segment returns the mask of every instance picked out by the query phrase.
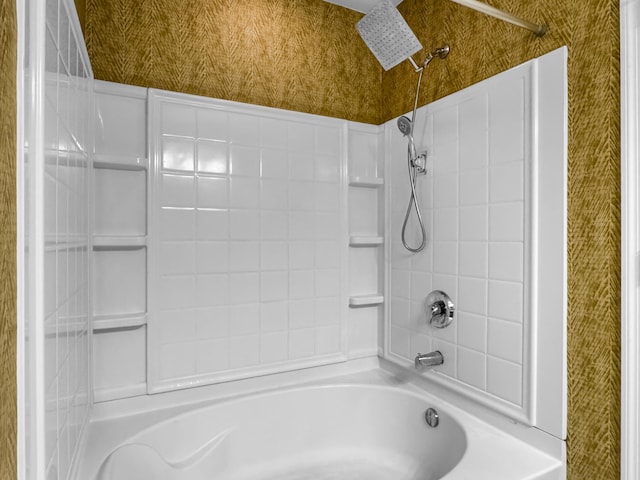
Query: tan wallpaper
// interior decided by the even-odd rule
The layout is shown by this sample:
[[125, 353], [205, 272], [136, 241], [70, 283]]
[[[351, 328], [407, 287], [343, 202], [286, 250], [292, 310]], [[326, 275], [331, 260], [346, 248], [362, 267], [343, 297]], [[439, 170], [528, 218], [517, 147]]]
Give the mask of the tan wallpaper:
[[177, 91], [373, 123], [379, 121], [381, 69], [354, 31], [361, 14], [317, 0], [169, 0], [78, 0], [86, 3], [84, 30], [91, 62], [97, 79]]
[[78, 16], [80, 24], [84, 32], [84, 27], [86, 19], [86, 0], [74, 0], [74, 2]]
[[[542, 40], [525, 31], [444, 0], [404, 0], [400, 9], [427, 49], [448, 42], [453, 50], [446, 61], [432, 63], [423, 81], [422, 105], [563, 45], [569, 46], [569, 313], [568, 341], [569, 395], [568, 467], [570, 480], [611, 480], [619, 478], [620, 320], [619, 47], [618, 2], [614, 0], [485, 0], [490, 4], [526, 18], [547, 23], [550, 31]], [[416, 77], [406, 63], [384, 74], [352, 28], [360, 15], [316, 0], [185, 0], [77, 0], [86, 4], [84, 29], [96, 78], [308, 112], [377, 124], [411, 109]]]
[[16, 459], [17, 422], [16, 399], [16, 186], [16, 83], [17, 53], [16, 4], [15, 0], [0, 0], [0, 79], [0, 383], [0, 479], [15, 479], [17, 474]]
[[[445, 42], [451, 45], [451, 53], [446, 61], [432, 62], [423, 81], [423, 104], [458, 90], [563, 45], [569, 48], [568, 278], [568, 369], [569, 377], [568, 478], [572, 480], [612, 480], [619, 479], [620, 391], [620, 179], [619, 98], [619, 17], [618, 2], [614, 0], [495, 0], [486, 2], [506, 11], [549, 26], [549, 33], [542, 40], [525, 31], [445, 0], [403, 0], [400, 10], [426, 47], [430, 49]], [[407, 63], [383, 74], [382, 119], [390, 119], [412, 108], [416, 77]]]

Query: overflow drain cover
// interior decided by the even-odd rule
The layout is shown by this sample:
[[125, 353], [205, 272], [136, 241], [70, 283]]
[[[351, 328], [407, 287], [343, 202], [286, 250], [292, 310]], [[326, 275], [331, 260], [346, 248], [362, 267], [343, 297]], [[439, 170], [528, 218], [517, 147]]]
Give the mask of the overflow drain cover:
[[439, 422], [439, 416], [436, 410], [432, 408], [428, 408], [425, 413], [425, 420], [426, 422], [429, 426], [434, 428], [438, 426]]

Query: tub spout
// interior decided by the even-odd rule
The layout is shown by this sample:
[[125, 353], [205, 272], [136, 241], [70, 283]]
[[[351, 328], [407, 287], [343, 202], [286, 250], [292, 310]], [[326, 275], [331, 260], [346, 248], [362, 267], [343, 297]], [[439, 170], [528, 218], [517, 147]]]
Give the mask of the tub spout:
[[443, 364], [444, 360], [443, 356], [440, 351], [436, 351], [425, 354], [418, 353], [418, 354], [415, 358], [415, 368], [418, 369], [422, 366], [427, 367], [431, 367]]

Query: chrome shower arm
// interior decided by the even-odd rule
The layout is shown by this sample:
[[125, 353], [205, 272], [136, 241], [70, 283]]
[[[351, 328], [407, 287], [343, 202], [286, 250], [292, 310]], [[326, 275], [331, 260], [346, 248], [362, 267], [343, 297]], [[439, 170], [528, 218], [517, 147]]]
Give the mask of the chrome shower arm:
[[410, 55], [407, 59], [412, 65], [416, 73], [419, 73], [423, 71], [436, 56], [443, 59], [449, 54], [450, 48], [446, 43], [443, 47], [437, 48], [428, 54], [425, 59], [420, 66], [416, 63], [414, 59]]
[[416, 73], [420, 72], [424, 67], [425, 66], [420, 67], [410, 55], [407, 59], [412, 65]]

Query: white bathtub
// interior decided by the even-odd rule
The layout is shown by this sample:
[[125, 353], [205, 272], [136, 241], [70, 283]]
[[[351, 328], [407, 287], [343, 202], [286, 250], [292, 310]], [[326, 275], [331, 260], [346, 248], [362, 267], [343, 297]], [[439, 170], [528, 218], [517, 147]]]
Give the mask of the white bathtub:
[[[562, 470], [559, 460], [435, 398], [413, 382], [382, 369], [376, 369], [357, 374], [313, 381], [303, 386], [289, 385], [267, 391], [248, 393], [217, 401], [177, 414], [169, 409], [97, 422], [89, 441], [86, 464], [77, 479], [114, 480], [300, 480], [305, 479], [366, 480], [509, 480], [560, 479]], [[425, 423], [424, 414], [428, 407], [434, 407], [439, 413], [439, 424], [435, 429]]]

